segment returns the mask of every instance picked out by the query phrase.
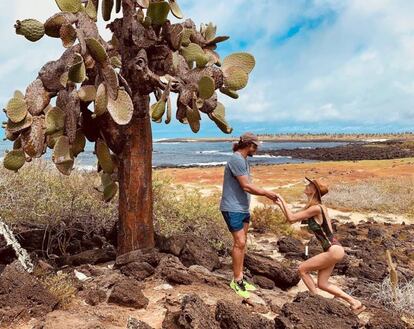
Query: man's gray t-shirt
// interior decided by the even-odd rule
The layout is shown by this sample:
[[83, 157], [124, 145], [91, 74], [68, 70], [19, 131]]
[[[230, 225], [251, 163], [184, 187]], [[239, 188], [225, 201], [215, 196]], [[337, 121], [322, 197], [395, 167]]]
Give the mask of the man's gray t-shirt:
[[248, 161], [238, 152], [234, 152], [230, 159], [225, 166], [224, 177], [220, 210], [223, 211], [249, 213], [250, 199], [250, 194], [244, 191], [241, 186], [236, 177], [239, 176], [248, 176], [248, 178], [250, 183], [250, 169]]

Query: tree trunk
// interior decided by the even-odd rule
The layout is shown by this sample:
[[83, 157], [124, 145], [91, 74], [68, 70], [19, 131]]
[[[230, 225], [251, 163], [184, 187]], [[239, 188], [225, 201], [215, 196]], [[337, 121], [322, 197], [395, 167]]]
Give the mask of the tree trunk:
[[152, 138], [151, 123], [148, 110], [149, 106], [149, 95], [135, 95], [134, 100], [134, 115], [130, 123], [125, 130], [125, 144], [120, 158], [119, 175], [119, 216], [118, 239], [118, 255], [137, 249], [148, 248], [154, 247], [153, 210], [152, 181]]

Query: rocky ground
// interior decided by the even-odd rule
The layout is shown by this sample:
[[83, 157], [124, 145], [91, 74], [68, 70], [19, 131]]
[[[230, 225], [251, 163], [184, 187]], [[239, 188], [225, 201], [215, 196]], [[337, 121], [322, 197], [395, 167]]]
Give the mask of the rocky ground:
[[[169, 328], [227, 328], [231, 329], [276, 328], [367, 328], [412, 328], [409, 315], [398, 314], [389, 307], [381, 304], [374, 297], [377, 287], [388, 275], [385, 253], [386, 248], [391, 250], [401, 282], [406, 282], [414, 278], [414, 225], [364, 222], [359, 224], [349, 223], [337, 223], [338, 237], [346, 249], [347, 256], [335, 269], [332, 281], [362, 300], [368, 308], [358, 317], [343, 303], [324, 293], [319, 296], [309, 296], [295, 269], [304, 256], [304, 244], [309, 240], [263, 234], [252, 231], [249, 235], [250, 248], [245, 261], [247, 276], [260, 287], [248, 300], [243, 300], [233, 293], [228, 286], [231, 275], [231, 257], [220, 257], [200, 239], [190, 235], [182, 235], [169, 238], [157, 237], [157, 249], [136, 251], [117, 257], [111, 244], [96, 238], [94, 249], [88, 249], [86, 243], [78, 242], [86, 250], [64, 257], [45, 258], [39, 252], [40, 248], [22, 230], [19, 240], [35, 259], [37, 265], [33, 274], [28, 274], [15, 259], [14, 252], [0, 240], [0, 328], [78, 328]], [[57, 276], [66, 278], [66, 284], [73, 288], [71, 300], [63, 302], [60, 297], [68, 288], [60, 281], [51, 285], [61, 289], [51, 291], [46, 279]], [[309, 242], [310, 256], [320, 252], [320, 246], [312, 238]]]
[[264, 153], [276, 156], [291, 156], [292, 158], [323, 161], [346, 161], [369, 160], [378, 160], [391, 159], [408, 158], [414, 156], [414, 148], [403, 141], [385, 141], [387, 142], [353, 143], [330, 148], [321, 148], [309, 149], [305, 148], [285, 149], [270, 151], [259, 151], [258, 154], [264, 154]]

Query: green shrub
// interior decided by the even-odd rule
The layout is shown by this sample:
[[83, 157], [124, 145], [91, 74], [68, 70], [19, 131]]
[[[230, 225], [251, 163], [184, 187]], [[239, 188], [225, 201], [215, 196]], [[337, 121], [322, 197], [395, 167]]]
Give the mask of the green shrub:
[[252, 215], [252, 226], [260, 232], [270, 232], [275, 234], [279, 236], [284, 235], [291, 235], [295, 234], [295, 230], [292, 227], [286, 220], [284, 216], [279, 209], [274, 206], [266, 206], [262, 207], [257, 207], [253, 210]]

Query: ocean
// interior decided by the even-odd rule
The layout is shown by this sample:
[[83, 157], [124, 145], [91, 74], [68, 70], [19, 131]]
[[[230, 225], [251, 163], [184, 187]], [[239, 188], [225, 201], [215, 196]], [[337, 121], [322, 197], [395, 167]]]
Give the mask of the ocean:
[[[207, 166], [217, 166], [224, 165], [232, 153], [232, 142], [205, 142], [190, 140], [183, 142], [169, 142], [163, 139], [153, 141], [153, 167], [191, 167], [196, 166], [200, 167]], [[346, 144], [339, 142], [264, 142], [259, 146], [262, 151], [270, 150], [302, 148], [331, 147]], [[257, 155], [249, 159], [251, 165], [260, 164], [276, 164], [289, 163], [312, 162], [308, 160], [298, 159], [282, 156], [273, 156], [265, 154], [261, 155]], [[75, 169], [95, 170], [97, 161], [96, 157], [93, 153], [93, 143], [87, 143], [85, 151], [78, 156], [75, 162]], [[12, 148], [12, 142], [0, 140], [0, 160], [2, 159], [6, 150]], [[48, 149], [47, 153], [42, 157], [48, 161], [51, 161], [51, 150]]]

